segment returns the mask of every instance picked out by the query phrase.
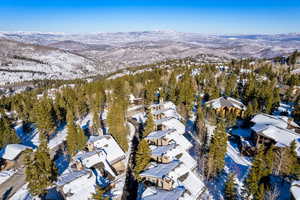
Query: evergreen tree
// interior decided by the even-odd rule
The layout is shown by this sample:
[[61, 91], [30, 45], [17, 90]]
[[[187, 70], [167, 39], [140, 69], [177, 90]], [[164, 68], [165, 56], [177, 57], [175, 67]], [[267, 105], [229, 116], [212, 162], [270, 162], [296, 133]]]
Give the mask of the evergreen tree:
[[262, 182], [259, 186], [259, 189], [257, 194], [254, 198], [254, 200], [264, 200], [265, 198], [265, 190], [264, 185]]
[[41, 196], [41, 195], [45, 194], [47, 188], [52, 185], [53, 182], [56, 181], [57, 175], [57, 170], [53, 161], [52, 159], [51, 161], [49, 150], [47, 146], [47, 142], [45, 136], [41, 134], [40, 139], [40, 144], [38, 148], [34, 153], [32, 157], [28, 154], [25, 158], [25, 164], [26, 168], [25, 169], [26, 180], [28, 183], [28, 187], [27, 185], [29, 192], [33, 195], [37, 195]]
[[109, 129], [109, 132], [114, 138], [124, 151], [127, 151], [128, 147], [128, 139], [127, 141], [128, 130], [126, 126], [126, 115], [125, 113], [127, 109], [126, 106], [126, 102], [121, 97], [115, 96], [115, 97], [110, 104], [107, 117], [107, 121]]
[[67, 128], [68, 132], [67, 139], [67, 146], [68, 152], [71, 156], [75, 155], [78, 151], [82, 150], [85, 146], [87, 139], [82, 129], [74, 123], [74, 117], [72, 113], [73, 112], [68, 112], [67, 117]]
[[108, 190], [107, 188], [103, 188], [98, 186], [97, 188], [96, 186], [96, 192], [92, 195], [92, 199], [95, 200], [108, 200], [111, 199], [107, 196], [104, 196], [104, 195]]
[[[273, 147], [271, 147], [268, 151], [266, 155], [264, 155], [264, 149], [265, 149], [263, 145], [262, 144], [259, 148], [257, 153], [254, 158], [253, 163], [248, 176], [245, 182], [246, 188], [246, 192], [249, 198], [251, 196], [258, 200], [263, 199], [264, 190], [264, 186], [262, 182], [261, 184], [262, 178], [266, 177], [270, 175], [272, 171], [272, 166], [273, 160], [272, 162], [273, 154]], [[267, 156], [271, 156], [268, 159]]]
[[150, 110], [147, 114], [146, 126], [145, 127], [143, 133], [143, 137], [145, 137], [149, 135], [149, 133], [153, 132], [154, 130], [155, 132], [155, 125], [152, 113], [151, 112]]
[[235, 175], [231, 173], [230, 175], [229, 173], [227, 180], [225, 184], [224, 199], [227, 200], [236, 200], [237, 198], [236, 184], [235, 179]]
[[296, 149], [296, 144], [294, 140], [290, 145], [290, 146], [283, 148], [279, 149], [279, 150], [277, 153], [275, 161], [275, 165], [277, 173], [278, 174], [288, 177], [295, 177], [299, 175], [300, 174], [299, 167], [300, 166], [298, 161], [295, 149]]
[[11, 124], [9, 120], [5, 114], [3, 113], [1, 114], [0, 115], [0, 148], [2, 148], [6, 145], [9, 144], [13, 144], [21, 142], [16, 133], [11, 126]]
[[197, 134], [199, 139], [203, 146], [204, 145], [206, 144], [207, 136], [207, 130], [205, 124], [205, 120], [203, 111], [201, 107], [201, 105], [198, 105], [197, 111], [196, 122], [196, 128]]
[[151, 152], [150, 148], [146, 140], [144, 139], [142, 140], [141, 140], [138, 146], [138, 148], [136, 154], [135, 161], [134, 172], [137, 178], [139, 179], [139, 173], [143, 171], [150, 161], [151, 160], [150, 156], [150, 152]]
[[82, 128], [78, 126], [77, 127], [77, 149], [79, 150], [83, 150], [85, 146], [87, 141], [87, 137], [86, 137]]
[[45, 97], [36, 103], [33, 109], [34, 113], [34, 120], [36, 123], [39, 130], [42, 134], [46, 134], [53, 130], [55, 128], [55, 124], [54, 111], [53, 106], [50, 100], [45, 95]]
[[223, 170], [225, 163], [224, 158], [226, 153], [227, 147], [227, 135], [225, 130], [224, 125], [221, 121], [220, 123], [218, 123], [213, 135], [211, 141], [209, 148], [207, 168], [207, 176], [208, 178], [212, 178], [216, 176], [217, 174]]
[[67, 139], [67, 146], [68, 152], [72, 157], [77, 151], [76, 146], [77, 146], [76, 142], [77, 138], [76, 139], [77, 131], [76, 126], [74, 122], [74, 117], [72, 112], [68, 111], [67, 116], [67, 132], [68, 130]]

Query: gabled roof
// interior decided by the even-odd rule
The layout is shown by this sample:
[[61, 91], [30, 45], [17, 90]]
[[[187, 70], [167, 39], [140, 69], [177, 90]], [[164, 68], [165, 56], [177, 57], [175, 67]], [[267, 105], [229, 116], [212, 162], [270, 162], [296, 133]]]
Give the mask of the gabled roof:
[[176, 131], [176, 129], [168, 129], [166, 130], [161, 130], [152, 132], [145, 138], [148, 139], [158, 139], [162, 138], [168, 134], [169, 134]]
[[171, 162], [166, 164], [157, 164], [157, 165], [153, 167], [148, 169], [141, 173], [140, 174], [141, 177], [145, 177], [149, 176], [159, 178], [164, 178], [166, 176], [174, 169], [181, 164], [180, 163], [178, 160], [175, 160]]
[[31, 149], [31, 147], [20, 144], [10, 144], [6, 145], [3, 149], [1, 149], [0, 153], [0, 157], [4, 159], [11, 160], [17, 159], [16, 158], [19, 154], [27, 149]]
[[283, 128], [287, 128], [289, 124], [289, 122], [291, 126], [296, 127], [300, 128], [300, 126], [296, 124], [296, 123], [292, 121], [288, 122], [288, 118], [284, 116], [280, 116], [270, 115], [263, 113], [262, 113], [254, 116], [251, 120], [251, 121], [257, 125], [260, 125], [262, 128], [262, 125], [272, 125]]
[[75, 180], [81, 177], [90, 173], [91, 173], [91, 170], [83, 169], [85, 170], [75, 170], [62, 175], [57, 178], [57, 180], [56, 185], [61, 186], [65, 185], [66, 184], [70, 183]]
[[277, 142], [276, 145], [277, 146], [289, 146], [292, 141], [297, 140], [300, 138], [300, 135], [292, 131], [285, 128], [279, 127], [274, 125], [270, 125], [266, 124], [267, 125], [261, 124], [259, 124], [254, 126], [250, 128], [259, 134], [271, 139], [272, 139]]
[[170, 191], [160, 189], [152, 188], [154, 187], [150, 187], [145, 190], [141, 199], [144, 200], [177, 200], [181, 197], [185, 190], [184, 187], [178, 187]]
[[158, 115], [163, 114], [167, 117], [172, 117], [177, 119], [181, 119], [182, 117], [178, 114], [176, 110], [172, 108], [168, 108], [166, 109], [156, 110], [152, 111], [153, 116], [154, 115]]
[[157, 156], [161, 156], [171, 150], [175, 148], [176, 146], [176, 144], [172, 144], [164, 146], [159, 146], [153, 149], [151, 153], [152, 155]]
[[158, 125], [163, 125], [167, 127], [169, 129], [176, 129], [177, 132], [181, 134], [184, 134], [185, 132], [185, 126], [182, 122], [175, 118], [171, 117], [165, 117], [167, 118], [163, 118], [155, 121], [155, 124]]
[[162, 106], [164, 110], [165, 109], [174, 109], [175, 111], [176, 107], [175, 104], [172, 102], [170, 101], [166, 101], [158, 104], [154, 104], [150, 105], [150, 109], [151, 108], [159, 106]]
[[212, 108], [217, 109], [221, 107], [233, 107], [243, 110], [247, 109], [246, 108], [246, 106], [241, 102], [233, 98], [229, 97], [219, 97], [221, 98], [214, 99], [207, 102], [204, 104], [212, 106]]
[[118, 144], [111, 135], [105, 135], [103, 136], [91, 136], [88, 141], [89, 143], [93, 143], [95, 147], [99, 149], [103, 149], [107, 155], [107, 159], [110, 164], [112, 164], [116, 162], [125, 158], [125, 154]]

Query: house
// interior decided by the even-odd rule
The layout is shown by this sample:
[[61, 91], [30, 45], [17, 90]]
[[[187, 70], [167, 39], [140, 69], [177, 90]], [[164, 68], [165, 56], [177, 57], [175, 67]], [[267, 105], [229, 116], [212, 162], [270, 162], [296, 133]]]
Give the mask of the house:
[[96, 176], [93, 174], [92, 170], [86, 169], [82, 169], [84, 170], [76, 170], [70, 171], [58, 177], [56, 184], [64, 199], [69, 200], [86, 200], [91, 199], [93, 193], [95, 193], [96, 180]]
[[168, 109], [156, 110], [155, 110], [151, 112], [153, 116], [154, 120], [157, 120], [165, 118], [174, 118], [180, 120], [183, 118], [176, 112], [177, 111], [171, 108], [166, 108]]
[[178, 160], [185, 164], [187, 166], [192, 170], [196, 168], [197, 164], [196, 160], [184, 149], [179, 145], [174, 143], [164, 146], [157, 146], [151, 145], [150, 147], [152, 151], [151, 152], [151, 158], [157, 162], [162, 163], [168, 163], [172, 161], [173, 160]]
[[170, 191], [166, 190], [158, 189], [154, 187], [148, 187], [143, 193], [141, 199], [142, 200], [179, 200], [183, 199], [184, 194], [185, 190], [184, 187], [178, 187]]
[[107, 159], [107, 153], [102, 149], [96, 149], [96, 150], [89, 152], [82, 152], [84, 153], [79, 152], [75, 157], [75, 159], [76, 165], [78, 170], [81, 170], [85, 168], [91, 168], [97, 166], [95, 165], [101, 166], [101, 168], [107, 172], [112, 176], [114, 177], [117, 175], [109, 163]]
[[87, 143], [87, 147], [90, 152], [94, 151], [96, 149], [102, 149], [106, 154], [106, 158], [110, 166], [117, 171], [118, 174], [123, 172], [125, 169], [125, 157], [126, 157], [124, 152], [118, 144], [111, 135], [104, 135], [102, 136], [91, 136], [88, 141]]
[[198, 199], [205, 190], [205, 186], [199, 177], [181, 162], [178, 160], [173, 160], [172, 162], [165, 164], [154, 164], [140, 174], [140, 175], [145, 182], [149, 182], [164, 190], [171, 191], [179, 186], [185, 187], [186, 192], [190, 199]]
[[6, 170], [10, 169], [19, 165], [22, 165], [24, 156], [23, 152], [28, 149], [31, 149], [31, 147], [20, 144], [8, 144], [0, 151], [1, 165], [1, 170]]
[[143, 104], [143, 98], [137, 98], [132, 94], [131, 93], [128, 97], [129, 101], [129, 104], [132, 105], [139, 105]]
[[182, 136], [185, 132], [185, 125], [177, 119], [172, 117], [166, 117], [168, 118], [164, 118], [156, 120], [155, 121], [156, 130], [160, 130], [175, 129], [177, 133], [182, 134]]
[[245, 109], [246, 111], [246, 106], [241, 102], [233, 98], [229, 97], [219, 97], [221, 98], [214, 99], [209, 101], [205, 103], [206, 106], [211, 108], [215, 110], [217, 114], [224, 116], [230, 113], [234, 114], [237, 116], [243, 116]]
[[150, 105], [149, 110], [150, 108], [151, 113], [152, 112], [160, 110], [171, 109], [176, 110], [176, 107], [174, 103], [170, 101], [164, 101], [166, 102], [161, 102], [157, 104], [154, 104]]
[[297, 146], [298, 146], [296, 150], [298, 156], [300, 156], [300, 151], [299, 147], [300, 135], [295, 130], [298, 126], [297, 124], [291, 121], [289, 121], [287, 117], [280, 116], [276, 116], [264, 114], [259, 114], [255, 116], [254, 116], [252, 120], [250, 121], [255, 124], [251, 127], [251, 129], [254, 133], [254, 137], [256, 146], [259, 144], [270, 145], [274, 145], [279, 148], [281, 147], [285, 147], [290, 146], [291, 142], [296, 141]]
[[255, 124], [256, 126], [261, 125], [272, 125], [287, 129], [293, 130], [294, 131], [300, 133], [300, 126], [292, 120], [292, 119], [285, 116], [276, 116], [262, 113], [254, 116], [251, 120], [251, 122]]
[[150, 182], [161, 188], [165, 190], [172, 190], [174, 187], [175, 181], [171, 179], [168, 175], [170, 172], [180, 165], [180, 162], [177, 160], [172, 161], [172, 162], [164, 164], [158, 164], [152, 163], [152, 166], [141, 173], [140, 172], [140, 177], [146, 181]]
[[145, 138], [149, 144], [160, 146], [168, 145], [173, 143], [178, 145], [182, 147], [182, 149], [187, 150], [188, 150], [193, 146], [191, 142], [183, 135], [178, 133], [176, 129], [166, 129], [168, 130], [164, 130], [156, 131], [152, 132], [147, 136]]
[[292, 182], [290, 190], [292, 194], [292, 199], [296, 200], [300, 200], [300, 181], [298, 180], [299, 181], [294, 181]]

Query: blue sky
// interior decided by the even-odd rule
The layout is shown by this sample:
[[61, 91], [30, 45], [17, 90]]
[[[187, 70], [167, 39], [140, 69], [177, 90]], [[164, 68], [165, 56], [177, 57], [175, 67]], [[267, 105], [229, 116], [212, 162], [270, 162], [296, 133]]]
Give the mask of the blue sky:
[[239, 33], [243, 34], [262, 33], [277, 33], [300, 32], [300, 0], [209, 0], [174, 0], [170, 1], [164, 0], [62, 0], [0, 0], [0, 31], [30, 31], [53, 32], [79, 33], [102, 32], [118, 32], [156, 30], [172, 30], [184, 32], [195, 32], [207, 34], [224, 34]]

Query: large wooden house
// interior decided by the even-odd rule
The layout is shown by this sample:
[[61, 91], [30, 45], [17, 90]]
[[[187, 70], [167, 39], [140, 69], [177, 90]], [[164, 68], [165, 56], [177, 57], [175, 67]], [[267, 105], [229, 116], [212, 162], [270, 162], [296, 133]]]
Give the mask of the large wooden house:
[[205, 103], [206, 106], [211, 108], [215, 110], [215, 111], [218, 115], [225, 116], [229, 114], [233, 114], [236, 116], [243, 117], [246, 107], [243, 103], [233, 98], [229, 97], [219, 97], [221, 98], [214, 99], [209, 101]]
[[[263, 144], [267, 146], [274, 145], [279, 148], [281, 147], [285, 147], [290, 145], [292, 141], [296, 141], [296, 143], [299, 143], [300, 138], [300, 134], [295, 131], [299, 129], [299, 126], [295, 123], [291, 121], [286, 117], [280, 116], [276, 116], [265, 114], [259, 114], [255, 116], [254, 116], [251, 121], [254, 125], [250, 128], [254, 132], [253, 136], [255, 143], [257, 147], [259, 144]], [[300, 154], [300, 152], [297, 151], [298, 157]]]

